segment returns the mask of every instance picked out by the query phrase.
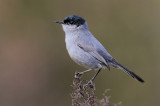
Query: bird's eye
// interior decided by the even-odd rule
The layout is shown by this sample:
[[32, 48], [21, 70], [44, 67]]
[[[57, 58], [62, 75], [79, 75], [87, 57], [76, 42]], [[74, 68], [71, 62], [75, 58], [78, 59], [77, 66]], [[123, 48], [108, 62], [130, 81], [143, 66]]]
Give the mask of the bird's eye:
[[75, 23], [74, 20], [69, 19], [65, 19], [67, 20], [64, 20], [64, 23], [69, 25], [70, 24], [74, 24]]

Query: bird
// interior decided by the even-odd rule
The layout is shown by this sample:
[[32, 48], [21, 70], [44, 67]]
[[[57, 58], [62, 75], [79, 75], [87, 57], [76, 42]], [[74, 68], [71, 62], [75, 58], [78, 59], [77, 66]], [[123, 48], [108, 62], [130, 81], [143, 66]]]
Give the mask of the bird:
[[88, 83], [88, 85], [92, 85], [93, 82], [96, 77], [101, 70], [101, 69], [106, 68], [110, 71], [110, 67], [118, 68], [122, 70], [132, 77], [139, 81], [143, 83], [144, 81], [143, 79], [133, 72], [124, 66], [120, 64], [117, 60], [112, 57], [104, 47], [92, 34], [89, 30], [88, 27], [86, 20], [81, 17], [77, 15], [69, 15], [71, 16], [67, 16], [63, 21], [56, 21], [56, 23], [58, 23], [62, 25], [63, 30], [65, 33], [65, 38], [66, 48], [68, 52], [68, 53], [72, 60], [81, 66], [86, 68], [88, 70], [86, 70], [82, 72], [76, 72], [75, 74], [75, 78], [80, 78], [81, 75], [92, 70], [97, 70], [96, 74], [94, 75]]

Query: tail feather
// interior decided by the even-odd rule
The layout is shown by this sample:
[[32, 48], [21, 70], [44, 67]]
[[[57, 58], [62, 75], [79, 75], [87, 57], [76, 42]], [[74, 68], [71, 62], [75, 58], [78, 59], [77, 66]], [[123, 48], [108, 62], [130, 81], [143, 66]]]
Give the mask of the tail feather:
[[118, 64], [118, 68], [120, 68], [121, 69], [129, 75], [141, 82], [142, 82], [143, 84], [144, 80], [133, 72], [131, 71], [127, 68], [119, 63], [115, 60], [114, 65], [115, 63], [117, 67]]

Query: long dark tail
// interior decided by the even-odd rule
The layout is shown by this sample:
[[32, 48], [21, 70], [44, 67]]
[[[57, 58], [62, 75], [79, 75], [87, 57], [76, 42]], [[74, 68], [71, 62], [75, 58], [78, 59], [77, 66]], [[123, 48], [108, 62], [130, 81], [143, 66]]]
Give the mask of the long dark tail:
[[124, 66], [120, 64], [120, 63], [115, 60], [114, 59], [114, 63], [113, 61], [114, 65], [117, 65], [115, 66], [121, 69], [128, 74], [139, 81], [143, 83], [144, 81], [144, 80], [133, 72], [128, 69]]

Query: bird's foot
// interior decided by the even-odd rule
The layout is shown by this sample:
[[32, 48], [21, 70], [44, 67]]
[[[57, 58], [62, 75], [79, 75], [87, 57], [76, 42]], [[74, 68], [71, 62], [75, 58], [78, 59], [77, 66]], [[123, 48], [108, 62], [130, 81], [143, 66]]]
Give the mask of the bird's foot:
[[79, 77], [84, 73], [80, 72], [75, 72], [75, 78], [77, 79], [81, 78]]
[[94, 81], [90, 80], [87, 85], [91, 88], [94, 88], [93, 82]]
[[88, 85], [90, 88], [94, 88], [94, 85], [92, 80], [90, 80], [84, 87], [84, 90]]

